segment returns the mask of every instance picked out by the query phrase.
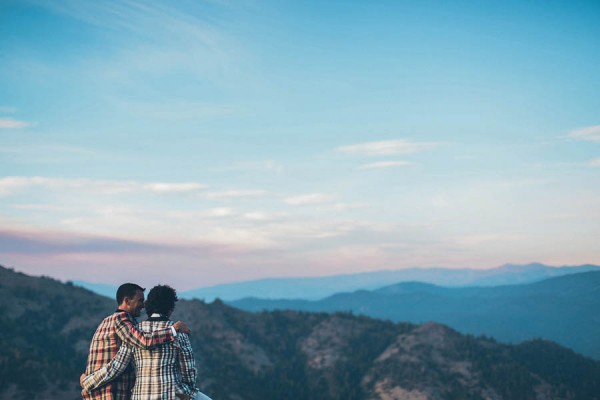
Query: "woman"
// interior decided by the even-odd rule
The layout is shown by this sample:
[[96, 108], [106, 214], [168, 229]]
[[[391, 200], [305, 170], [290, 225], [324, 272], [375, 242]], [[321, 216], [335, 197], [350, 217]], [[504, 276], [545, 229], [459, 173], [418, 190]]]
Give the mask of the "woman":
[[[110, 363], [89, 375], [81, 382], [85, 393], [109, 382], [125, 371], [132, 360], [136, 370], [136, 378], [131, 400], [169, 400], [192, 399], [210, 399], [199, 391], [195, 386], [196, 374], [195, 361], [190, 341], [188, 335], [180, 332], [173, 341], [153, 348], [144, 350], [126, 345], [122, 345], [116, 356]], [[175, 303], [178, 299], [174, 289], [165, 285], [158, 285], [151, 289], [146, 300], [145, 307], [149, 318], [138, 325], [138, 330], [150, 332], [170, 327], [173, 323], [169, 318], [175, 307]]]

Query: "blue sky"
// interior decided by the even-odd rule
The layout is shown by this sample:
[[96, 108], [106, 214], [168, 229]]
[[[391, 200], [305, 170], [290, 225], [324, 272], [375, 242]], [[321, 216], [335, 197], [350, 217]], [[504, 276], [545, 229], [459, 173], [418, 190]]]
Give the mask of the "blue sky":
[[183, 289], [264, 277], [322, 275], [419, 266], [488, 268], [507, 263], [543, 262], [553, 265], [600, 264], [600, 29], [600, 5], [593, 1], [514, 1], [492, 2], [454, 1], [146, 1], [5, 1], [0, 5], [0, 263], [32, 274], [115, 284], [129, 279], [151, 286], [160, 280]]

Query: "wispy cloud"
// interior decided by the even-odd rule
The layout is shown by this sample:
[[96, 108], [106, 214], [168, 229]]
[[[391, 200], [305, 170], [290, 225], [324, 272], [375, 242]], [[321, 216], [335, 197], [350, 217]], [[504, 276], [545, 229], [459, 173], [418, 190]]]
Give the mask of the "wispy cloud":
[[597, 158], [592, 160], [586, 165], [593, 167], [600, 167], [600, 158]]
[[12, 118], [0, 118], [0, 129], [20, 129], [25, 128], [31, 125], [31, 123], [14, 119]]
[[[207, 18], [201, 4], [196, 2], [174, 3], [147, 2], [134, 0], [119, 2], [84, 2], [72, 0], [57, 2], [38, 2], [41, 6], [83, 22], [101, 31], [109, 37], [113, 37], [114, 41], [109, 41], [114, 47], [116, 59], [95, 60], [103, 65], [98, 71], [115, 79], [121, 78], [126, 80], [133, 79], [138, 82], [149, 74], [155, 76], [175, 71], [190, 73], [204, 78], [207, 73], [221, 74], [229, 63], [231, 43], [224, 32], [216, 27], [215, 18]], [[160, 29], [156, 28], [159, 20]]]
[[482, 234], [465, 235], [454, 237], [449, 240], [449, 242], [459, 246], [471, 247], [474, 246], [479, 246], [490, 243], [512, 243], [522, 241], [527, 237], [524, 235], [515, 234], [495, 233], [486, 233]]
[[5, 195], [9, 195], [18, 192], [31, 186], [37, 185], [41, 182], [40, 178], [32, 177], [6, 177], [1, 179], [0, 180], [0, 196]]
[[[202, 39], [203, 42], [212, 43], [214, 38], [206, 22], [199, 24], [197, 18], [182, 11], [172, 6], [163, 6], [156, 2], [151, 4], [142, 1], [132, 0], [121, 2], [82, 2], [75, 0], [68, 0], [60, 2], [37, 2], [41, 5], [54, 11], [71, 17], [100, 28], [141, 37], [151, 36], [160, 37], [167, 34], [177, 36], [189, 35], [192, 39]], [[161, 22], [162, 29], [158, 30], [149, 28], [156, 25], [157, 21]]]
[[254, 211], [252, 212], [248, 212], [243, 214], [244, 218], [250, 221], [263, 222], [267, 222], [276, 220], [288, 216], [284, 213], [270, 213], [258, 211]]
[[403, 167], [415, 164], [407, 161], [381, 161], [379, 162], [370, 163], [360, 166], [360, 169], [373, 169], [392, 168]]
[[362, 203], [337, 203], [332, 205], [330, 209], [336, 211], [347, 211], [361, 209], [368, 208], [369, 206], [368, 204]]
[[205, 189], [205, 185], [193, 182], [168, 183], [158, 182], [153, 182], [147, 183], [132, 181], [123, 181], [80, 179], [51, 178], [38, 176], [32, 177], [8, 176], [0, 179], [0, 195], [9, 195], [29, 188], [40, 187], [52, 190], [84, 190], [90, 192], [101, 194], [112, 194], [134, 192], [148, 192], [157, 194], [182, 193], [191, 193], [201, 191]]
[[284, 169], [283, 165], [275, 161], [271, 160], [262, 160], [260, 161], [250, 161], [234, 163], [225, 167], [218, 168], [219, 171], [248, 171], [267, 172], [277, 174], [279, 175], [283, 173]]
[[15, 204], [11, 207], [15, 209], [28, 210], [36, 211], [57, 212], [71, 212], [73, 211], [72, 207], [63, 206], [59, 205], [45, 204]]
[[259, 197], [263, 196], [267, 194], [267, 192], [263, 190], [226, 190], [228, 191], [212, 192], [208, 192], [205, 196], [210, 199], [219, 199], [240, 198], [255, 197]]
[[206, 188], [206, 186], [198, 183], [188, 182], [184, 182], [182, 183], [151, 183], [145, 184], [135, 183], [131, 183], [133, 191], [134, 190], [148, 191], [156, 193], [185, 193], [194, 192], [202, 190]]
[[87, 161], [100, 158], [109, 159], [114, 156], [94, 149], [76, 146], [62, 144], [42, 143], [31, 143], [26, 142], [18, 144], [0, 147], [0, 155], [6, 156], [7, 159], [16, 164], [55, 164], [72, 162], [76, 160]]
[[573, 130], [568, 133], [568, 136], [576, 139], [600, 143], [600, 125], [596, 125], [594, 126], [586, 127]]
[[317, 193], [311, 193], [313, 194], [308, 194], [296, 196], [292, 196], [285, 199], [285, 203], [292, 205], [310, 205], [327, 203], [331, 201], [333, 197], [329, 195]]
[[105, 237], [67, 233], [54, 231], [50, 232], [37, 230], [33, 231], [19, 230], [21, 231], [0, 230], [0, 253], [22, 253], [26, 252], [37, 254], [79, 253], [84, 252], [90, 253], [101, 252], [111, 253], [118, 252], [147, 252], [153, 250], [159, 250], [164, 251], [168, 246], [144, 242]]
[[414, 142], [401, 139], [396, 140], [380, 141], [362, 143], [338, 147], [335, 151], [347, 154], [353, 154], [365, 156], [384, 156], [413, 153], [424, 151], [439, 146], [439, 143], [427, 142]]
[[216, 208], [210, 209], [205, 212], [203, 216], [205, 217], [214, 218], [220, 218], [232, 216], [234, 215], [234, 211], [230, 208], [224, 207], [220, 207]]

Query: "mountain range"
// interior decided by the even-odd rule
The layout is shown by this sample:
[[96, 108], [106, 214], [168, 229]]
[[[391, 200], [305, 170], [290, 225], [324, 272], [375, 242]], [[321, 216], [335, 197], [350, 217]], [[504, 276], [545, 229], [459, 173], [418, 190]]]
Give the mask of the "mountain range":
[[[427, 400], [460, 399], [527, 400], [531, 399], [576, 400], [600, 400], [600, 363], [549, 341], [533, 340], [514, 345], [502, 344], [490, 338], [465, 335], [438, 323], [413, 324], [392, 322], [344, 313], [311, 313], [295, 311], [276, 311], [252, 313], [233, 308], [220, 301], [208, 303], [198, 300], [178, 302], [173, 319], [182, 319], [193, 329], [191, 338], [199, 372], [198, 385], [203, 391], [218, 400], [388, 400], [392, 399]], [[115, 309], [114, 301], [85, 289], [47, 277], [35, 278], [0, 266], [0, 399], [57, 400], [79, 399], [78, 378], [84, 367], [89, 342], [100, 320]]]
[[[218, 298], [224, 301], [233, 301], [248, 297], [256, 297], [268, 299], [294, 299], [317, 300], [339, 293], [360, 290], [374, 290], [392, 284], [403, 282], [416, 281], [451, 287], [476, 286], [491, 286], [530, 283], [553, 277], [588, 271], [600, 271], [600, 266], [589, 265], [553, 267], [537, 263], [522, 265], [507, 264], [496, 268], [486, 269], [413, 268], [393, 270], [388, 270], [318, 277], [272, 278], [231, 283], [200, 288], [181, 292], [179, 297], [187, 299], [195, 298], [210, 301]], [[118, 285], [100, 284], [81, 281], [74, 281], [76, 285], [87, 288], [99, 294], [113, 298]]]
[[447, 325], [461, 332], [478, 335], [489, 335], [500, 341], [515, 343], [534, 338], [549, 339], [595, 359], [600, 359], [600, 275], [600, 270], [567, 275], [530, 284], [484, 287], [451, 288], [416, 282], [405, 282], [370, 291], [363, 290], [350, 293], [340, 293], [318, 301], [296, 300], [270, 300], [250, 298], [229, 302], [235, 307], [249, 311], [284, 309], [317, 312], [347, 311], [376, 318], [417, 323], [433, 321]]

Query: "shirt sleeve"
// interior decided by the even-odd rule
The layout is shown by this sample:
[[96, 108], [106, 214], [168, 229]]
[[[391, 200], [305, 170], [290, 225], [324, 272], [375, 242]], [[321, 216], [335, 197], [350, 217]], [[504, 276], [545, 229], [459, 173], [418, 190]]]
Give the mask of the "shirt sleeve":
[[196, 391], [195, 387], [197, 374], [197, 370], [195, 366], [195, 361], [192, 347], [188, 335], [184, 333], [180, 333], [178, 336], [178, 360], [181, 372], [182, 382], [182, 386], [189, 390], [188, 394], [192, 393]]
[[135, 347], [143, 349], [149, 349], [163, 343], [175, 340], [175, 336], [172, 329], [169, 326], [163, 329], [150, 332], [145, 332], [137, 329], [135, 325], [130, 318], [128, 313], [124, 312], [119, 312], [117, 318], [115, 318], [115, 329], [116, 333], [123, 343]]
[[83, 389], [82, 393], [85, 393], [94, 390], [116, 378], [124, 372], [125, 372], [132, 359], [133, 351], [129, 346], [123, 344], [120, 348], [115, 357], [107, 364], [84, 378], [82, 385]]

